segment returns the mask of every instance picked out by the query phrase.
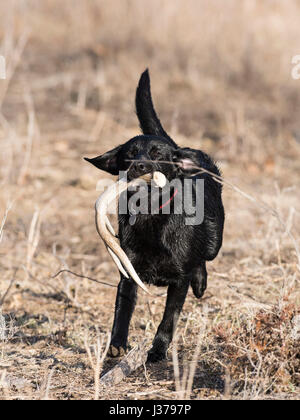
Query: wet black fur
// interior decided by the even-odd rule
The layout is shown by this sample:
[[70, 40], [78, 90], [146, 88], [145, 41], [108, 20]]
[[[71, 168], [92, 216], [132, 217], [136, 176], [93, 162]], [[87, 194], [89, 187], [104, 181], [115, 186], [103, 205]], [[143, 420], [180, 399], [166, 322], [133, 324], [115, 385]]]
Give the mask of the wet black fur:
[[[136, 111], [143, 134], [134, 138], [110, 151], [93, 159], [86, 159], [98, 168], [115, 175], [122, 171], [128, 170], [128, 179], [130, 180], [150, 171], [158, 170], [164, 173], [169, 181], [175, 178], [204, 179], [204, 220], [202, 224], [188, 227], [185, 222], [186, 214], [173, 214], [171, 205], [171, 214], [137, 215], [135, 224], [131, 226], [129, 222], [129, 215], [119, 215], [119, 233], [120, 243], [140, 277], [145, 283], [168, 287], [167, 299], [164, 315], [153, 342], [153, 346], [148, 355], [148, 361], [154, 362], [165, 358], [171, 339], [190, 284], [197, 299], [202, 297], [207, 285], [206, 261], [213, 260], [217, 255], [222, 244], [224, 213], [221, 196], [222, 186], [206, 173], [198, 174], [199, 170], [184, 163], [189, 162], [220, 176], [220, 172], [212, 159], [206, 154], [199, 150], [178, 147], [164, 130], [155, 112], [151, 97], [149, 75], [147, 69], [141, 76], [136, 94]], [[127, 347], [128, 328], [136, 301], [137, 287], [133, 279], [127, 279], [121, 275], [116, 301], [114, 322], [111, 343], [111, 353], [116, 356]], [[172, 161], [174, 164], [163, 163]]]

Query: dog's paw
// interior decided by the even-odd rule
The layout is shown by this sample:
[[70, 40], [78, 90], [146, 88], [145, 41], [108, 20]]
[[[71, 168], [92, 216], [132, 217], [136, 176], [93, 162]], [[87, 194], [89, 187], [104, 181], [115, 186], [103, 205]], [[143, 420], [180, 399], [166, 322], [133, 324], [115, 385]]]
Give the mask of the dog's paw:
[[126, 348], [125, 348], [121, 346], [115, 346], [111, 344], [108, 351], [108, 356], [111, 357], [120, 357], [124, 356], [126, 352]]
[[203, 284], [203, 283], [197, 284], [192, 284], [192, 288], [194, 296], [199, 299], [202, 298], [206, 290], [206, 285]]
[[148, 353], [147, 362], [148, 363], [155, 363], [163, 360], [166, 359], [166, 353], [161, 351], [151, 349]]
[[195, 297], [199, 299], [203, 296], [206, 290], [207, 286], [207, 274], [205, 268], [205, 267], [201, 269], [200, 269], [196, 276], [193, 279], [192, 277], [191, 283], [192, 289]]

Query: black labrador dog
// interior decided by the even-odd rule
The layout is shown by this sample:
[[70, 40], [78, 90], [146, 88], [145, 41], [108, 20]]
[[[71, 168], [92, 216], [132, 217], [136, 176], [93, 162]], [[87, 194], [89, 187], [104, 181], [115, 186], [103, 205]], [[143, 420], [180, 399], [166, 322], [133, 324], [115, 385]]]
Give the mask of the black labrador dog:
[[[196, 298], [202, 298], [207, 285], [206, 261], [213, 260], [217, 255], [222, 244], [224, 220], [224, 211], [221, 194], [222, 186], [213, 175], [220, 177], [220, 171], [212, 159], [206, 154], [199, 150], [178, 147], [164, 130], [154, 109], [151, 95], [149, 74], [147, 69], [141, 76], [136, 93], [136, 111], [143, 134], [135, 137], [125, 143], [102, 155], [92, 159], [86, 159], [98, 168], [117, 176], [120, 171], [125, 171], [129, 181], [146, 173], [157, 171], [163, 172], [169, 183], [175, 179], [183, 185], [179, 201], [176, 186], [171, 186], [168, 200], [164, 198], [163, 189], [160, 189], [160, 204], [155, 214], [134, 214], [134, 224], [130, 219], [133, 213], [119, 214], [119, 236], [120, 244], [143, 282], [160, 286], [168, 286], [166, 305], [162, 321], [155, 336], [152, 347], [148, 354], [148, 362], [155, 362], [164, 359], [190, 285]], [[131, 278], [125, 278], [122, 274], [118, 288], [110, 350], [110, 356], [123, 355], [127, 347], [128, 329], [136, 301], [137, 285]], [[191, 214], [181, 206], [181, 211], [176, 211], [178, 203], [183, 201], [182, 196], [187, 196], [192, 202], [194, 211], [197, 211], [197, 206], [202, 206], [203, 212], [201, 223], [187, 223]], [[196, 181], [203, 181], [202, 200], [199, 205], [196, 199]], [[193, 188], [188, 188], [185, 183], [188, 179]], [[170, 207], [165, 213], [165, 203]]]

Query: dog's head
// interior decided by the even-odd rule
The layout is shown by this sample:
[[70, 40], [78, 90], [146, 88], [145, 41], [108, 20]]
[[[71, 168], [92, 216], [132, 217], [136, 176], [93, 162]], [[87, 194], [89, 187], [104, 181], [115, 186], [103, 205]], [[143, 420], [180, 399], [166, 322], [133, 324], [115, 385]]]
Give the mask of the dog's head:
[[173, 179], [176, 171], [176, 165], [171, 165], [176, 148], [165, 138], [157, 136], [146, 135], [142, 135], [133, 138], [127, 142], [102, 155], [92, 159], [86, 159], [98, 168], [108, 172], [114, 175], [118, 175], [120, 171], [127, 171], [127, 177], [129, 181], [147, 173], [152, 173], [156, 171], [162, 172], [167, 178], [169, 180]]
[[143, 134], [135, 137], [123, 144], [97, 157], [90, 159], [84, 158], [98, 168], [114, 175], [118, 175], [120, 171], [127, 171], [127, 177], [129, 181], [144, 174], [156, 171], [162, 172], [166, 177], [170, 181], [178, 175], [180, 171], [187, 169], [192, 162], [188, 163], [188, 159], [183, 151], [185, 149], [180, 149], [164, 130], [155, 112], [152, 101], [150, 87], [150, 81], [148, 69], [141, 76], [136, 93], [136, 111]]

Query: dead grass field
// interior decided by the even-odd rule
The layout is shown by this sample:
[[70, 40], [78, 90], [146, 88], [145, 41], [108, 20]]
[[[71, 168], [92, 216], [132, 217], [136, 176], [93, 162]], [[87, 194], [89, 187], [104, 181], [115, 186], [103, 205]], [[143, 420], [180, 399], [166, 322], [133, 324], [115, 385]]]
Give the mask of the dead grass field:
[[[188, 398], [215, 399], [300, 399], [300, 256], [298, 252], [300, 227], [300, 82], [291, 78], [291, 56], [300, 54], [299, 1], [218, 0], [126, 1], [16, 0], [0, 6], [0, 53], [7, 59], [7, 80], [0, 80], [0, 252], [0, 399], [165, 399]], [[209, 275], [208, 291], [200, 302], [189, 293], [167, 361], [139, 369], [120, 384], [108, 390], [95, 388], [94, 371], [86, 348], [103, 351], [112, 323], [116, 289], [66, 274], [52, 278], [57, 271], [66, 268], [87, 276], [117, 284], [118, 274], [96, 232], [94, 222], [94, 203], [97, 197], [96, 183], [104, 175], [85, 163], [81, 158], [99, 154], [137, 134], [139, 130], [134, 111], [134, 94], [139, 75], [146, 67], [150, 68], [154, 101], [166, 128], [179, 144], [201, 149], [213, 155], [219, 162], [226, 180], [255, 199], [250, 199], [227, 184], [223, 187], [226, 218], [224, 245], [218, 258], [208, 265]], [[145, 338], [151, 341], [162, 316], [164, 298], [150, 298], [140, 293], [130, 332], [131, 346]], [[113, 362], [104, 362], [103, 370], [108, 369]]]

